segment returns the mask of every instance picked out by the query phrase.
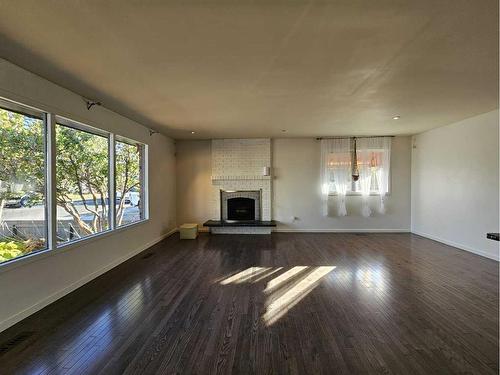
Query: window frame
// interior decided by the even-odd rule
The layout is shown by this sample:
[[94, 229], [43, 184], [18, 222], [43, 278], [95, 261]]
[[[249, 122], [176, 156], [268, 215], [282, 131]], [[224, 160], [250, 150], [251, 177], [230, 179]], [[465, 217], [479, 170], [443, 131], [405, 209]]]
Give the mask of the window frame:
[[[110, 144], [112, 134], [103, 130], [68, 118], [63, 116], [55, 115], [55, 128], [58, 125], [84, 132], [93, 135], [102, 137], [107, 140], [108, 154], [108, 216], [109, 227], [108, 228], [97, 233], [94, 233], [81, 238], [71, 240], [63, 242], [57, 242], [57, 211], [56, 213], [55, 224], [56, 236], [54, 244], [58, 247], [62, 247], [95, 236], [112, 231], [114, 228], [111, 221], [111, 202], [110, 198], [113, 193], [110, 188], [110, 183], [114, 176], [110, 168], [111, 151]], [[55, 162], [57, 158], [57, 145], [55, 141], [54, 145], [55, 153]], [[56, 166], [54, 166], [52, 171], [56, 172]], [[57, 208], [57, 202], [56, 204], [56, 210]], [[55, 190], [55, 185], [54, 186], [54, 192]]]
[[16, 113], [25, 116], [40, 120], [43, 122], [42, 129], [43, 152], [44, 158], [43, 162], [44, 186], [44, 197], [45, 201], [44, 206], [45, 236], [45, 248], [31, 252], [25, 255], [5, 261], [0, 263], [0, 266], [11, 263], [29, 256], [34, 256], [46, 252], [51, 248], [50, 237], [50, 221], [51, 223], [49, 208], [49, 180], [48, 167], [49, 163], [48, 154], [48, 128], [47, 123], [48, 116], [47, 112], [28, 105], [26, 105], [0, 97], [0, 108], [10, 112]]
[[[56, 111], [40, 108], [4, 97], [0, 97], [0, 107], [15, 112], [38, 118], [42, 114], [43, 127], [45, 190], [46, 248], [0, 263], [0, 273], [4, 272], [35, 261], [69, 250], [147, 222], [150, 220], [149, 211], [149, 145], [144, 143], [73, 119], [65, 114], [60, 114]], [[109, 229], [86, 236], [72, 241], [57, 243], [57, 212], [56, 189], [56, 124], [58, 124], [104, 137], [108, 140], [108, 169]], [[118, 226], [115, 222], [116, 205], [115, 186], [115, 146], [117, 138], [119, 141], [126, 140], [126, 143], [138, 144], [142, 147], [141, 166], [141, 199], [144, 203], [142, 210], [142, 216], [140, 220]]]
[[141, 145], [142, 153], [140, 160], [140, 169], [142, 173], [140, 173], [140, 201], [143, 202], [142, 213], [143, 218], [137, 221], [120, 225], [116, 225], [116, 195], [113, 193], [113, 225], [117, 228], [121, 228], [136, 224], [137, 223], [149, 219], [149, 184], [148, 186], [149, 177], [148, 170], [149, 172], [148, 162], [149, 158], [148, 149], [149, 149], [148, 145], [114, 133], [113, 140], [113, 181], [112, 183], [114, 188], [116, 184], [116, 142], [125, 143], [131, 145]]
[[[392, 164], [391, 162], [391, 167], [389, 168], [388, 179], [388, 190], [386, 194], [386, 196], [390, 196], [392, 191]], [[346, 196], [362, 196], [362, 193], [359, 191], [353, 191], [352, 188], [355, 184], [355, 181], [351, 180], [350, 190], [346, 191]], [[351, 167], [354, 160], [354, 154], [352, 150], [350, 152], [350, 157]], [[369, 196], [379, 196], [378, 192], [376, 191], [372, 191], [371, 189]], [[336, 197], [339, 193], [335, 192], [330, 193], [329, 191], [328, 196]], [[370, 151], [377, 151], [379, 152], [384, 150], [382, 149], [370, 149]]]

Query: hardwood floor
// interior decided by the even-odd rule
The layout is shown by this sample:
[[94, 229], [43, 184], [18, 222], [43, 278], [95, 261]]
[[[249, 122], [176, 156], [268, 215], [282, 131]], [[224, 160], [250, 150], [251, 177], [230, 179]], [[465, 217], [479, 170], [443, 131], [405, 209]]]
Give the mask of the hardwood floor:
[[0, 334], [0, 373], [5, 374], [100, 374], [184, 373], [285, 374], [360, 374], [364, 373], [431, 374], [465, 373], [498, 374], [498, 328], [499, 284], [498, 263], [418, 236], [407, 234], [303, 234], [276, 233], [270, 236], [232, 235], [201, 235], [197, 241], [181, 241], [174, 235], [6, 331]]

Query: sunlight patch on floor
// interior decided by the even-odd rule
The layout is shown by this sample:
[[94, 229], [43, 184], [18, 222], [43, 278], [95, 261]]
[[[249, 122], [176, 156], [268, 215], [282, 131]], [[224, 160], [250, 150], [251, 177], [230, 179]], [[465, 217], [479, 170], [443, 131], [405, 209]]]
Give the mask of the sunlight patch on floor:
[[275, 278], [268, 282], [266, 288], [263, 292], [269, 293], [276, 289], [282, 284], [286, 282], [295, 275], [302, 271], [306, 270], [309, 267], [305, 266], [296, 266], [294, 267]]
[[322, 266], [318, 267], [311, 267], [312, 271], [302, 278], [290, 289], [269, 304], [263, 317], [265, 324], [269, 326], [273, 324], [286, 314], [288, 311], [296, 305], [304, 298], [318, 285], [319, 281], [335, 268], [335, 266]]
[[[221, 285], [239, 284], [250, 283], [254, 284], [270, 278], [273, 274], [275, 277], [269, 280], [263, 290], [267, 297], [265, 305], [266, 309], [262, 317], [265, 324], [269, 326], [275, 323], [304, 298], [316, 287], [323, 278], [336, 268], [335, 266], [295, 266], [287, 270], [283, 267], [250, 267], [233, 275], [217, 280]], [[278, 274], [281, 271], [285, 272]]]
[[236, 284], [244, 283], [249, 281], [253, 278], [261, 274], [266, 271], [272, 269], [269, 267], [251, 267], [236, 274], [224, 279], [220, 283], [221, 285]]
[[277, 267], [276, 269], [270, 270], [262, 275], [258, 277], [251, 282], [256, 283], [265, 279], [269, 277], [277, 272], [278, 272], [284, 268], [282, 267]]

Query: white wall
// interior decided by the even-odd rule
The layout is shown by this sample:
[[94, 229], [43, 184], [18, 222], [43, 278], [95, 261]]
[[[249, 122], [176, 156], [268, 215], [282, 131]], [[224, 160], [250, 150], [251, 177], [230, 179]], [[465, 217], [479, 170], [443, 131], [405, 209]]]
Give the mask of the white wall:
[[273, 170], [274, 174], [273, 187], [273, 217], [280, 222], [278, 230], [300, 231], [304, 230], [315, 231], [410, 231], [410, 191], [411, 141], [410, 137], [395, 137], [392, 142], [391, 161], [391, 188], [390, 195], [387, 199], [387, 213], [383, 215], [378, 214], [376, 210], [379, 199], [376, 195], [369, 198], [373, 213], [371, 217], [366, 218], [361, 215], [361, 196], [347, 196], [348, 217], [336, 217], [336, 197], [329, 197], [329, 216], [325, 217], [321, 214], [322, 203], [320, 193], [320, 142], [314, 139], [273, 139]]
[[[386, 215], [380, 215], [375, 212], [373, 217], [365, 218], [361, 216], [361, 196], [348, 197], [347, 204], [350, 216], [340, 218], [333, 216], [324, 218], [321, 214], [321, 201], [319, 193], [320, 161], [320, 143], [314, 139], [276, 139], [272, 141], [273, 189], [272, 217], [280, 222], [277, 230], [360, 231], [410, 231], [410, 189], [411, 141], [410, 137], [397, 137], [393, 139], [392, 154], [392, 190], [388, 199]], [[202, 223], [211, 218], [209, 203], [207, 199], [211, 190], [211, 152], [210, 141], [177, 141], [177, 205], [178, 223], [191, 222]], [[372, 208], [376, 208], [378, 197], [371, 197]], [[331, 198], [332, 212], [335, 212], [335, 198]], [[292, 216], [299, 218], [292, 221]]]
[[414, 147], [412, 155], [412, 232], [476, 253], [499, 260], [499, 243], [485, 238], [487, 232], [499, 232], [499, 132], [498, 111], [490, 112], [420, 134], [414, 137]]
[[212, 196], [211, 173], [211, 140], [200, 140], [198, 141], [176, 141], [176, 156], [177, 208], [177, 221], [179, 224], [186, 223], [195, 223], [202, 224], [207, 220], [216, 218], [212, 216], [212, 206], [210, 201]]
[[176, 227], [175, 186], [175, 153], [173, 141], [159, 134], [150, 137], [147, 129], [137, 123], [101, 107], [94, 107], [91, 111], [87, 110], [81, 97], [54, 84], [0, 59], [0, 96], [60, 114], [96, 127], [113, 132], [149, 144], [150, 221], [98, 238], [88, 241], [64, 251], [31, 258], [31, 262], [22, 262], [16, 267], [0, 268], [0, 331], [4, 329], [64, 295], [159, 240]]

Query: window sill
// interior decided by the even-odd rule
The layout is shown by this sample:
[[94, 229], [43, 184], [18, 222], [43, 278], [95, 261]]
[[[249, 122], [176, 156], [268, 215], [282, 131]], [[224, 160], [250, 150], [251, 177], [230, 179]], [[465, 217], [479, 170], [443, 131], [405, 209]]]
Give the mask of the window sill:
[[109, 236], [130, 228], [144, 224], [151, 220], [148, 218], [118, 227], [113, 230], [109, 230], [67, 243], [59, 244], [56, 249], [47, 249], [32, 253], [0, 264], [0, 274], [17, 268], [46, 258], [52, 256], [86, 245], [95, 241]]

